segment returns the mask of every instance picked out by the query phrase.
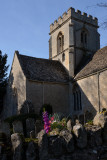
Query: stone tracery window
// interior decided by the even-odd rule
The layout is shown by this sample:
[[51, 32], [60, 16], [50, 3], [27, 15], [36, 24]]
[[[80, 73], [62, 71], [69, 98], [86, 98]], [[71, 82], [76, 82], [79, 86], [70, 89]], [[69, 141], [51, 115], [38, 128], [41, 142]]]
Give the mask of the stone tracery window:
[[78, 86], [76, 86], [73, 92], [74, 104], [74, 111], [78, 111], [82, 110], [81, 96], [81, 92]]
[[64, 34], [63, 36], [62, 32], [59, 32], [57, 39], [57, 53], [59, 53], [63, 51], [64, 47]]

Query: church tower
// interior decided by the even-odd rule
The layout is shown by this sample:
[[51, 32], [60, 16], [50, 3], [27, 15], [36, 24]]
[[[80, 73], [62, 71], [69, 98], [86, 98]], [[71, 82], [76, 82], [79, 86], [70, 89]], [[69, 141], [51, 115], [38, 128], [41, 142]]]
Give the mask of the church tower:
[[76, 70], [84, 56], [88, 56], [90, 54], [94, 54], [100, 47], [100, 37], [98, 31], [97, 32], [98, 26], [98, 22], [97, 18], [94, 18], [90, 15], [86, 16], [88, 15], [85, 13], [81, 14], [81, 11], [77, 10], [76, 12], [74, 8], [70, 8], [70, 10], [69, 8], [66, 14], [66, 12], [56, 20], [50, 26], [50, 31], [49, 50], [49, 59], [55, 60], [59, 60], [65, 67], [69, 73], [70, 77], [74, 77], [75, 73]]

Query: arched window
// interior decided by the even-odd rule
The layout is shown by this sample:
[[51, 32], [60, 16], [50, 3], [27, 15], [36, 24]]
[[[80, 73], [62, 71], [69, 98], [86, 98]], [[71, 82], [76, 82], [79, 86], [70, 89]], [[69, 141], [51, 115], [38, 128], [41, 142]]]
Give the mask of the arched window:
[[62, 32], [59, 32], [57, 39], [57, 53], [59, 53], [63, 51], [64, 47], [64, 34], [63, 36]]
[[87, 35], [87, 31], [83, 30], [81, 33], [81, 44], [82, 42], [85, 46], [87, 43], [87, 37], [88, 39]]
[[74, 106], [74, 111], [78, 111], [82, 110], [81, 96], [81, 92], [78, 85], [75, 85], [73, 88], [73, 92]]

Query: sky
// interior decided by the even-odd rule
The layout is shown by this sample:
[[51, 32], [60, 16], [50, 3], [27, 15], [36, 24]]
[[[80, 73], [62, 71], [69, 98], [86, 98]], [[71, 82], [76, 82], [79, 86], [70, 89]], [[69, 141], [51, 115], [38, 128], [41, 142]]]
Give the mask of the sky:
[[107, 21], [107, 8], [99, 7], [95, 5], [98, 3], [103, 3], [107, 2], [107, 0], [0, 0], [0, 49], [4, 55], [6, 53], [8, 56], [8, 62], [6, 62], [10, 65], [9, 70], [10, 70], [15, 50], [18, 50], [20, 54], [22, 54], [35, 57], [44, 58], [49, 58], [49, 46], [48, 42], [49, 40], [49, 36], [50, 24], [54, 22], [54, 20], [55, 20], [71, 7], [75, 8], [76, 11], [78, 9], [91, 15], [98, 18], [99, 22], [99, 26], [101, 26], [98, 31], [99, 31], [101, 39], [101, 48], [107, 45], [107, 28], [105, 29], [101, 24], [105, 21]]

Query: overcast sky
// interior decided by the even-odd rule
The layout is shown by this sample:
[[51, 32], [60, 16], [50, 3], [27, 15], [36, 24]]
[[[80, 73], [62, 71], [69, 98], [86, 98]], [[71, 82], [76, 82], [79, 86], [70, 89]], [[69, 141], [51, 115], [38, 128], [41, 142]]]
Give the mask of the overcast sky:
[[[71, 7], [75, 8], [76, 10], [78, 9], [89, 14], [93, 15], [93, 17], [97, 17], [99, 20], [99, 25], [101, 25], [103, 21], [107, 21], [107, 8], [100, 7], [96, 7], [96, 3], [106, 2], [107, 0], [0, 0], [0, 50], [2, 50], [2, 54], [7, 53], [8, 55], [8, 63], [11, 66], [12, 61], [15, 50], [17, 50], [22, 54], [23, 54], [36, 57], [44, 58], [48, 58], [49, 53], [48, 48], [49, 32], [49, 28], [50, 24], [54, 22], [54, 20], [55, 20]], [[107, 45], [107, 29], [104, 29], [104, 27], [100, 27], [99, 32], [101, 36], [101, 47], [103, 47]]]

